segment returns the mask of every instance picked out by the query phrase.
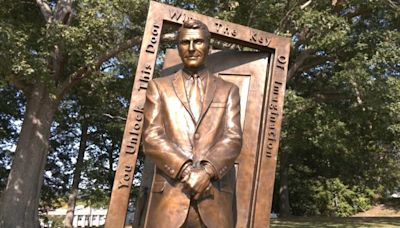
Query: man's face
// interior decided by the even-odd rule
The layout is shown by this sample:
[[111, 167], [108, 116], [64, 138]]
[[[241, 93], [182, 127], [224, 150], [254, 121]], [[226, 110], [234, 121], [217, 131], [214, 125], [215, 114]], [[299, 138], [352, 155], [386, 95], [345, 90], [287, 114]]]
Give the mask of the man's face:
[[205, 33], [200, 29], [182, 29], [179, 36], [179, 42], [178, 46], [179, 54], [185, 67], [190, 70], [196, 70], [203, 66], [208, 53], [209, 46]]

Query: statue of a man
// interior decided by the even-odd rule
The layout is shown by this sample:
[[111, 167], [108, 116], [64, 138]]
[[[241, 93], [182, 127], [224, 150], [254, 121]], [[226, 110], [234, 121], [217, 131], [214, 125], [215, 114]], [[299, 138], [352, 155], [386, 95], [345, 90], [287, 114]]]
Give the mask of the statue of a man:
[[235, 175], [234, 162], [240, 152], [242, 143], [242, 133], [240, 123], [240, 103], [239, 90], [237, 86], [218, 77], [209, 72], [205, 64], [209, 49], [210, 33], [206, 25], [197, 20], [187, 20], [180, 29], [178, 36], [178, 48], [184, 67], [174, 74], [150, 81], [147, 92], [147, 98], [145, 106], [145, 117], [144, 146], [145, 154], [156, 164], [156, 170], [152, 186], [148, 217], [145, 227], [156, 228], [199, 227], [218, 228], [231, 228], [235, 226], [234, 198], [235, 186]]

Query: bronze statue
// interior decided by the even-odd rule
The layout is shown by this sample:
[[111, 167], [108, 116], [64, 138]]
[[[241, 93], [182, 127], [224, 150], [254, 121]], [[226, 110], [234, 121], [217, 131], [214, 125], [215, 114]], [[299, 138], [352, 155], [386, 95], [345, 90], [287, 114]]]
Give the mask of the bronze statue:
[[157, 228], [197, 227], [220, 228], [233, 228], [235, 224], [234, 200], [235, 184], [235, 175], [234, 162], [240, 152], [242, 143], [242, 133], [240, 123], [240, 117], [239, 90], [237, 86], [210, 73], [205, 65], [205, 61], [208, 54], [210, 35], [207, 26], [197, 20], [188, 20], [180, 27], [178, 38], [178, 49], [184, 68], [173, 74], [150, 81], [147, 91], [144, 112], [144, 153], [156, 164], [156, 170], [152, 186], [152, 194], [146, 227]]

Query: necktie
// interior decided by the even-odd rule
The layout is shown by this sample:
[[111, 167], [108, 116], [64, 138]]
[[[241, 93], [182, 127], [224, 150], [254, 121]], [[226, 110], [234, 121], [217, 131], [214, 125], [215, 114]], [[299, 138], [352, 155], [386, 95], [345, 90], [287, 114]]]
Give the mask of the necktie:
[[202, 90], [201, 89], [202, 85], [201, 80], [198, 74], [195, 74], [191, 76], [193, 80], [190, 92], [190, 96], [189, 101], [190, 108], [195, 118], [196, 123], [197, 122], [200, 116], [201, 108], [202, 104], [201, 99], [201, 94]]

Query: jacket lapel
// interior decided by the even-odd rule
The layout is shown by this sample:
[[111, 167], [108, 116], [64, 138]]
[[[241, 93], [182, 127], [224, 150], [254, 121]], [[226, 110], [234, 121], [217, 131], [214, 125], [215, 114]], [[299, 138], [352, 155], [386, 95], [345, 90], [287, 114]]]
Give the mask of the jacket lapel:
[[186, 93], [183, 79], [182, 72], [180, 69], [175, 75], [174, 79], [172, 82], [174, 89], [175, 92], [177, 96], [185, 108], [189, 113], [193, 121], [195, 121], [194, 115], [192, 113], [189, 106], [188, 99], [186, 95]]
[[216, 78], [214, 75], [209, 72], [206, 73], [208, 73], [208, 77], [205, 95], [204, 96], [204, 100], [202, 104], [201, 114], [200, 115], [199, 120], [196, 125], [196, 130], [204, 117], [205, 114], [209, 108], [212, 101], [213, 100], [216, 89], [216, 81], [215, 83]]

